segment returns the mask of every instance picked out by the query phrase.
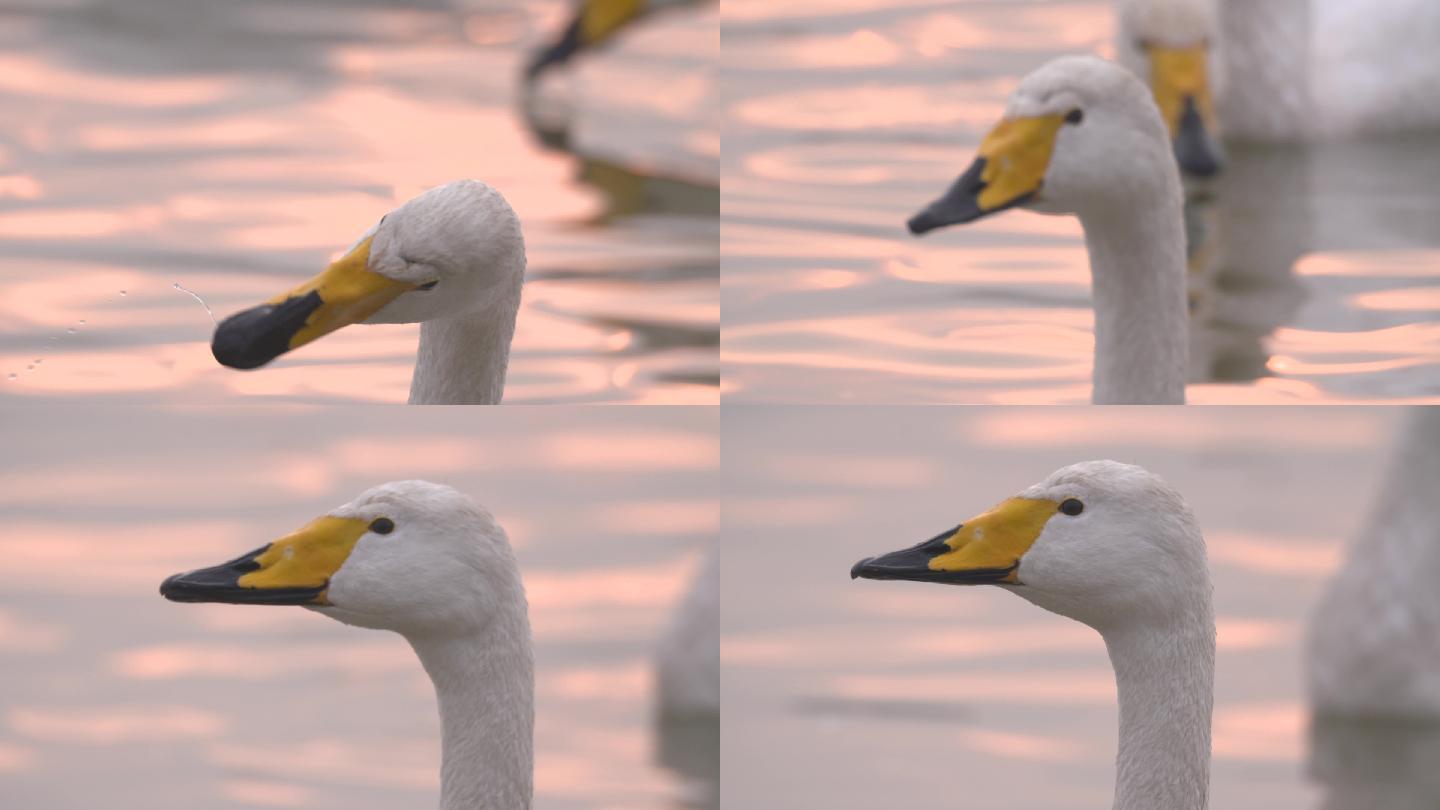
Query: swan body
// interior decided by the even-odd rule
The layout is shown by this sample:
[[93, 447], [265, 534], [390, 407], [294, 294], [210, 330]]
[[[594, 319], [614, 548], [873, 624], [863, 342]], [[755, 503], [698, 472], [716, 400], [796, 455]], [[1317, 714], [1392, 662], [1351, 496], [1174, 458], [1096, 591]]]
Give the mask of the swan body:
[[1440, 5], [1426, 0], [1117, 0], [1117, 59], [1143, 77], [1155, 76], [1151, 47], [1194, 48], [1204, 64], [1203, 76], [1214, 94], [1219, 124], [1227, 135], [1245, 140], [1286, 141], [1328, 140], [1440, 127], [1440, 97], [1433, 92], [1440, 79]]
[[995, 584], [1047, 610], [1087, 624], [1101, 633], [1115, 671], [1119, 706], [1119, 745], [1114, 805], [1115, 810], [1198, 810], [1207, 806], [1213, 690], [1215, 629], [1205, 546], [1196, 521], [1182, 497], [1160, 479], [1141, 468], [1112, 461], [1090, 461], [1068, 466], [974, 519], [911, 548], [860, 561], [852, 570], [852, 577], [911, 580], [949, 584]]
[[497, 190], [477, 180], [460, 180], [429, 190], [382, 218], [340, 259], [315, 278], [263, 304], [232, 315], [218, 325], [211, 347], [218, 361], [233, 368], [253, 369], [332, 331], [353, 323], [421, 323], [420, 343], [410, 393], [410, 404], [497, 404], [502, 398], [510, 347], [520, 303], [525, 269], [524, 241], [518, 217]]
[[718, 714], [720, 707], [719, 636], [720, 586], [718, 556], [713, 549], [706, 556], [660, 645], [657, 666], [658, 699], [661, 715], [677, 717]]
[[489, 513], [449, 487], [422, 481], [400, 481], [378, 486], [295, 532], [228, 563], [169, 577], [160, 588], [163, 596], [174, 601], [301, 605], [349, 625], [399, 632], [410, 643], [435, 686], [442, 727], [441, 810], [524, 810], [532, 805], [534, 684], [531, 636], [522, 579], [504, 531]]
[[1090, 259], [1095, 313], [1095, 356], [1093, 402], [1104, 404], [1183, 404], [1188, 339], [1182, 187], [1165, 127], [1146, 87], [1118, 65], [1093, 57], [1065, 57], [1048, 63], [1025, 78], [1011, 96], [1003, 119], [981, 144], [979, 157], [946, 193], [907, 223], [917, 235], [947, 225], [965, 223], [1018, 205], [1042, 213], [1076, 215], [1081, 222]]
[[1410, 411], [1381, 488], [1338, 574], [1328, 583], [1310, 622], [1307, 648], [1309, 692], [1314, 711], [1320, 715], [1367, 716], [1440, 721], [1440, 593], [1434, 582], [1440, 567], [1440, 415], [1440, 408], [1422, 407]]

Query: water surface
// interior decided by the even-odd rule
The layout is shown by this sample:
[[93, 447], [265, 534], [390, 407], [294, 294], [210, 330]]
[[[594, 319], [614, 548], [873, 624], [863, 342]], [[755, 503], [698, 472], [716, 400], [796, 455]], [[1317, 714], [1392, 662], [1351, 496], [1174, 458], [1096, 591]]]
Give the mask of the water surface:
[[[916, 239], [903, 230], [906, 219], [942, 192], [964, 170], [1021, 77], [1053, 57], [1076, 52], [1111, 52], [1111, 2], [974, 2], [830, 0], [780, 4], [741, 0], [724, 5], [722, 67], [727, 108], [723, 133], [725, 380], [727, 394], [745, 401], [1073, 403], [1089, 401], [1093, 335], [1088, 265], [1077, 221], [1016, 210]], [[1433, 401], [1440, 393], [1440, 138], [1430, 136], [1321, 147], [1232, 146], [1230, 167], [1219, 182], [1191, 188], [1191, 402]]]
[[[1097, 633], [996, 588], [850, 580], [850, 567], [860, 559], [922, 542], [1076, 461], [1107, 457], [1143, 465], [1180, 490], [1196, 514], [1207, 542], [1218, 629], [1211, 805], [1236, 810], [1319, 807], [1322, 797], [1364, 796], [1362, 779], [1376, 779], [1395, 796], [1440, 797], [1423, 766], [1438, 734], [1433, 728], [1328, 733], [1312, 767], [1300, 653], [1307, 617], [1323, 583], [1340, 565], [1345, 541], [1361, 530], [1397, 417], [1390, 409], [1181, 409], [798, 408], [739, 406], [725, 408], [722, 431], [725, 455], [722, 577], [728, 594], [722, 614], [724, 803], [729, 807], [944, 808], [966, 806], [1020, 809], [1108, 807], [1112, 796], [1117, 723], [1113, 671]], [[1329, 794], [1304, 774], [1317, 766], [1336, 792]], [[1388, 752], [1357, 757], [1346, 750]]]
[[524, 577], [536, 645], [536, 806], [544, 808], [703, 808], [715, 806], [719, 727], [656, 728], [652, 690], [656, 644], [719, 525], [714, 490], [718, 456], [714, 409], [448, 409], [243, 407], [173, 411], [46, 404], [10, 408], [0, 423], [0, 508], [8, 528], [0, 544], [0, 807], [70, 810], [116, 804], [162, 810], [208, 807], [362, 809], [435, 807], [438, 801], [439, 727], [432, 686], [410, 648], [398, 635], [349, 627], [300, 608], [171, 604], [157, 594], [164, 576], [233, 558], [293, 530], [380, 482], [417, 477], [450, 484], [489, 508], [509, 533]]
[[[718, 334], [716, 137], [704, 103], [719, 40], [714, 12], [694, 8], [653, 16], [613, 44], [546, 81], [545, 93], [566, 95], [561, 150], [545, 146], [524, 115], [517, 76], [527, 53], [561, 26], [569, 6], [557, 0], [530, 2], [246, 2], [144, 0], [105, 4], [0, 2], [0, 302], [0, 394], [102, 397], [126, 401], [214, 401], [279, 396], [324, 401], [405, 401], [418, 333], [417, 325], [349, 327], [251, 374], [221, 368], [209, 354], [212, 318], [175, 283], [198, 293], [220, 317], [269, 298], [312, 276], [388, 211], [427, 188], [466, 176], [484, 180], [501, 190], [523, 220], [530, 267], [507, 386], [507, 402], [607, 401], [706, 402], [716, 400]], [[616, 74], [657, 72], [690, 93], [678, 103], [669, 95], [610, 93]]]

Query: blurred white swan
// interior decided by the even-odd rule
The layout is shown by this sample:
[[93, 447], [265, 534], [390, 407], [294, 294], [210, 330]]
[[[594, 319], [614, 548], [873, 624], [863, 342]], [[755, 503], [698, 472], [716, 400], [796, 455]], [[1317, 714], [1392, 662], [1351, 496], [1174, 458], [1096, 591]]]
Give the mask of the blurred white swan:
[[720, 605], [720, 583], [718, 555], [713, 547], [705, 556], [689, 589], [661, 643], [657, 660], [658, 703], [662, 715], [675, 716], [709, 715], [718, 713], [720, 708], [719, 643]]
[[1218, 129], [1227, 136], [1250, 140], [1281, 141], [1324, 140], [1440, 127], [1440, 4], [1427, 0], [1117, 0], [1117, 59], [1151, 83], [1177, 139], [1177, 154], [1184, 164], [1188, 152], [1204, 168], [1199, 146], [1182, 146], [1181, 123], [1188, 101], [1197, 113], [1193, 124], [1213, 139]]
[[960, 585], [995, 584], [1045, 609], [1095, 628], [1104, 640], [1115, 672], [1119, 707], [1119, 742], [1114, 810], [1204, 810], [1208, 795], [1215, 642], [1215, 628], [1205, 547], [1198, 525], [1181, 495], [1143, 468], [1111, 461], [1092, 461], [1071, 465], [979, 516], [914, 547], [858, 562], [851, 577], [909, 580]]
[[410, 391], [410, 404], [497, 404], [502, 398], [511, 342], [520, 305], [526, 260], [520, 221], [498, 190], [475, 180], [460, 180], [429, 190], [383, 217], [342, 257], [321, 274], [286, 293], [226, 318], [216, 329], [211, 348], [218, 362], [234, 368], [253, 369], [338, 328], [355, 323], [421, 323], [420, 343]]
[[1066, 57], [1050, 62], [1025, 78], [1011, 96], [1002, 122], [982, 141], [977, 159], [942, 197], [907, 223], [917, 235], [947, 225], [969, 222], [1018, 205], [1042, 213], [1075, 214], [1083, 226], [1091, 267], [1095, 325], [1093, 402], [1101, 404], [1183, 404], [1187, 363], [1188, 327], [1182, 188], [1166, 131], [1146, 88], [1118, 65], [1093, 57]]
[[441, 810], [523, 810], [532, 804], [534, 693], [532, 643], [523, 583], [506, 535], [489, 513], [449, 487], [422, 481], [401, 481], [377, 486], [295, 532], [230, 562], [170, 577], [161, 586], [161, 594], [174, 601], [303, 606], [350, 625], [398, 632], [410, 643], [434, 684], [442, 726]]
[[1388, 471], [1339, 571], [1328, 584], [1311, 619], [1307, 649], [1307, 671], [1312, 709], [1318, 714], [1440, 720], [1440, 588], [1436, 584], [1440, 571], [1440, 407], [1412, 408], [1399, 435]]

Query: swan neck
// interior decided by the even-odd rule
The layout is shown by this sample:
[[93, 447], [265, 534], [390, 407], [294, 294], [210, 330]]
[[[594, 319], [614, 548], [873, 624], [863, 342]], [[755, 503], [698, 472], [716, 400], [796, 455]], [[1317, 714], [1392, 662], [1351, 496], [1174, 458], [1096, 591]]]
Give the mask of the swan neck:
[[1161, 193], [1109, 213], [1080, 216], [1091, 264], [1095, 319], [1094, 403], [1100, 404], [1182, 404], [1188, 360], [1188, 319], [1186, 293], [1185, 238], [1178, 177], [1169, 177]]
[[1119, 733], [1114, 810], [1205, 810], [1208, 800], [1215, 643], [1214, 626], [1207, 599], [1203, 607], [1177, 621], [1162, 624], [1148, 623], [1104, 635], [1116, 676], [1119, 711]]
[[498, 404], [503, 394], [511, 341], [513, 336], [520, 297], [518, 286], [511, 300], [500, 302], [490, 308], [422, 322], [418, 354], [409, 399], [411, 404]]
[[411, 637], [410, 642], [435, 686], [442, 729], [441, 810], [529, 810], [533, 793], [533, 666], [529, 626], [523, 614], [506, 622], [497, 618], [483, 631], [474, 635]]

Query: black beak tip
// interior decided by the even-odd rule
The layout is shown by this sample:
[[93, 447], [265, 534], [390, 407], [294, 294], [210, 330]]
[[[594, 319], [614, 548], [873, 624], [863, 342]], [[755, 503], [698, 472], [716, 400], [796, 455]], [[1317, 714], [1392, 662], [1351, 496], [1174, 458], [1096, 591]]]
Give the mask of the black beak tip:
[[190, 602], [201, 601], [196, 598], [193, 590], [184, 580], [186, 574], [174, 574], [166, 579], [161, 583], [159, 590], [160, 595], [168, 600], [178, 602]]
[[873, 560], [873, 557], [868, 557], [859, 561], [853, 565], [850, 574], [852, 580], [863, 576], [866, 568]]
[[1179, 162], [1181, 168], [1185, 174], [1204, 178], [1209, 178], [1218, 174], [1223, 166], [1218, 159], [1208, 152], [1195, 155], [1188, 155], [1181, 158]]
[[906, 224], [908, 230], [912, 235], [919, 236], [924, 234], [939, 227], [939, 223], [925, 211], [910, 218]]

